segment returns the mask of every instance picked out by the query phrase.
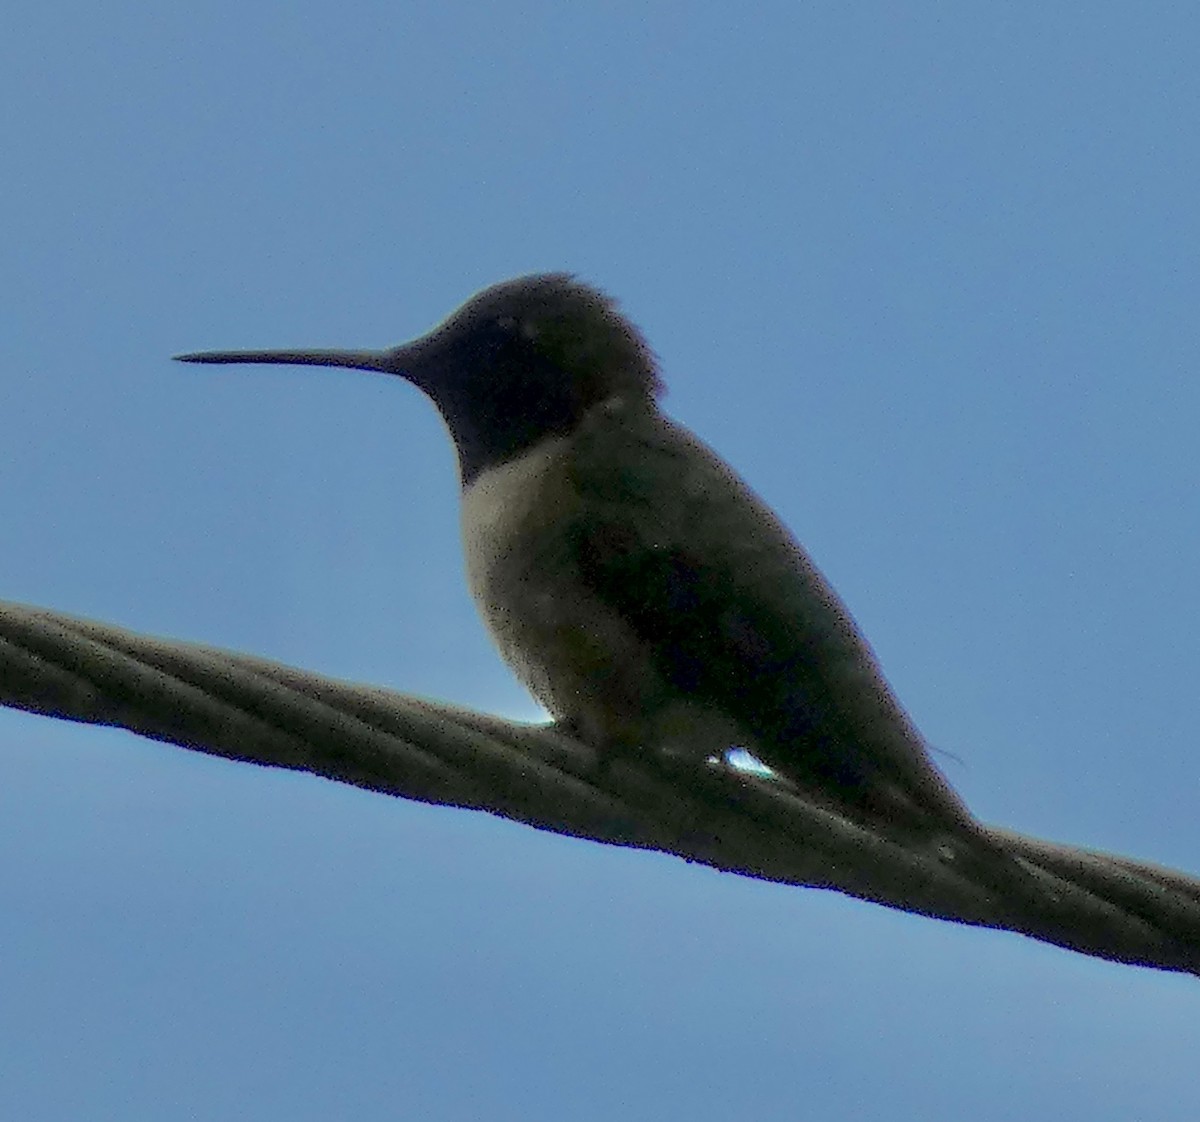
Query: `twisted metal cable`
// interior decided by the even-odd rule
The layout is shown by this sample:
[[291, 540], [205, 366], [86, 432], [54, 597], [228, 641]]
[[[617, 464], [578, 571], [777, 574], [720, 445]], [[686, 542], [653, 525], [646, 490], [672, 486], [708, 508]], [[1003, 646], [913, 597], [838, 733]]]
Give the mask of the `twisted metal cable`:
[[351, 684], [250, 656], [151, 637], [42, 609], [0, 601], [0, 704], [73, 721], [124, 727], [141, 735], [226, 758], [299, 770], [390, 795], [489, 812], [542, 829], [610, 844], [658, 850], [722, 870], [781, 883], [831, 889], [903, 910], [972, 925], [1010, 930], [1101, 958], [1200, 975], [1200, 880], [1165, 868], [991, 828], [985, 831], [993, 856], [964, 869], [923, 838], [887, 835], [813, 804], [774, 780], [653, 755], [600, 762], [594, 750], [547, 725], [523, 724], [378, 688]]

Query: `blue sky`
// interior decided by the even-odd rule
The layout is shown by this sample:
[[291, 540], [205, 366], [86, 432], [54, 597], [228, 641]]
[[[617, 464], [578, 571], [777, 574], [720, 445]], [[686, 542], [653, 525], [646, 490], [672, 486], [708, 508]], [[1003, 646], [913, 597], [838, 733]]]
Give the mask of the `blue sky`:
[[[215, 346], [384, 346], [425, 330], [480, 286], [526, 271], [567, 268], [615, 293], [661, 355], [670, 411], [712, 443], [780, 511], [848, 602], [893, 682], [969, 803], [984, 820], [1200, 872], [1200, 758], [1197, 754], [1200, 285], [1200, 15], [1192, 4], [597, 4], [341, 3], [78, 4], [48, 2], [11, 13], [0, 41], [2, 396], [0, 596], [526, 718], [536, 710], [491, 649], [463, 587], [452, 452], [432, 407], [401, 381], [348, 372], [181, 368], [170, 354]], [[481, 815], [408, 804], [300, 776], [214, 761], [130, 736], [1, 711], [0, 752], [0, 1117], [30, 1119], [715, 1119], [744, 1118], [1185, 1120], [1199, 1112], [1200, 992], [1195, 979], [1100, 963], [1018, 937], [945, 925], [824, 893], [753, 883], [667, 858], [556, 838]]]

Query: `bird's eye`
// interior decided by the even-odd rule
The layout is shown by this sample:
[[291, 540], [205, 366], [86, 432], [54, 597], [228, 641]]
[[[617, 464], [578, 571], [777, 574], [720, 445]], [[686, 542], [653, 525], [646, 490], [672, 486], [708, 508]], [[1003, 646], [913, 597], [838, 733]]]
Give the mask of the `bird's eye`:
[[513, 316], [506, 315], [497, 317], [496, 324], [507, 335], [530, 342], [536, 339], [538, 332], [536, 323], [531, 320], [523, 319]]

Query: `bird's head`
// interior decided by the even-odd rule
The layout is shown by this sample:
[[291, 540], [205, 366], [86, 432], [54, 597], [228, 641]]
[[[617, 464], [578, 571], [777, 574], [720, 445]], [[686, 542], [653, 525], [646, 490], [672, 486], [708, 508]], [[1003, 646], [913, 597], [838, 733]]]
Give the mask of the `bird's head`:
[[630, 406], [650, 408], [662, 389], [653, 354], [637, 328], [618, 312], [612, 299], [566, 274], [534, 274], [499, 283], [476, 294], [434, 330], [412, 341], [383, 351], [265, 351], [207, 352], [178, 356], [181, 361], [207, 363], [260, 363], [340, 366], [398, 374], [420, 388], [436, 403], [456, 442], [464, 483], [483, 468], [508, 459], [548, 436], [567, 434], [593, 406], [618, 400]]

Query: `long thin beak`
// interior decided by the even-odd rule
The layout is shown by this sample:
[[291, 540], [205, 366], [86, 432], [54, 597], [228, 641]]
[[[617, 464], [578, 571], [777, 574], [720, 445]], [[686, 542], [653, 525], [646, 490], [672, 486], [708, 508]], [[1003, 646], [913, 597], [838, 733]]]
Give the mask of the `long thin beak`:
[[266, 350], [262, 351], [222, 351], [190, 353], [174, 356], [175, 360], [190, 363], [213, 364], [251, 364], [314, 365], [330, 367], [342, 367], [382, 372], [397, 373], [396, 351], [283, 350], [275, 351]]

